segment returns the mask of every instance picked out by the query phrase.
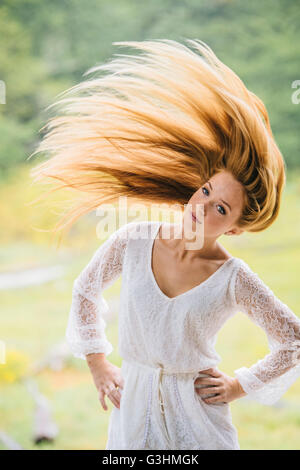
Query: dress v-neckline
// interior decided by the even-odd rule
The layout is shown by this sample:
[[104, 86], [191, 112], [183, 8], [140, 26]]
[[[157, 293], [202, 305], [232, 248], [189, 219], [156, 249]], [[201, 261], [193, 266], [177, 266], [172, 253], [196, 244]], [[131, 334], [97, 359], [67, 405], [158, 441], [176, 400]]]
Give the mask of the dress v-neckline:
[[149, 244], [149, 253], [147, 257], [147, 262], [151, 279], [154, 286], [158, 292], [162, 297], [168, 301], [174, 301], [180, 298], [197, 290], [209, 283], [209, 281], [217, 275], [221, 271], [222, 271], [225, 266], [234, 260], [238, 260], [238, 258], [232, 256], [228, 259], [212, 274], [205, 280], [199, 284], [188, 290], [184, 292], [173, 297], [169, 297], [162, 291], [157, 282], [154, 275], [152, 267], [153, 250], [154, 244], [159, 232], [161, 225], [165, 222], [158, 222], [158, 227], [154, 234], [153, 238], [150, 237], [151, 242]]

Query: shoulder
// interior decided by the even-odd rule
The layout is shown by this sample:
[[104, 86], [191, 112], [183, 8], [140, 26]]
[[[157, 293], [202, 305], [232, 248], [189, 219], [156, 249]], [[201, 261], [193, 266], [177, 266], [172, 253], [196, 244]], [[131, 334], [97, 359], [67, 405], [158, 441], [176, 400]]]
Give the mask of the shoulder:
[[237, 301], [246, 299], [248, 303], [255, 300], [260, 302], [269, 302], [271, 298], [275, 296], [272, 290], [256, 272], [244, 261], [240, 259], [238, 265], [238, 267], [235, 279], [235, 294]]
[[253, 284], [256, 279], [257, 283], [257, 280], [261, 281], [257, 273], [253, 271], [253, 270], [249, 265], [249, 264], [242, 259], [240, 258], [236, 258], [236, 265], [235, 263], [236, 268], [235, 285], [238, 286], [243, 286]]
[[236, 258], [237, 262], [237, 273], [239, 278], [242, 279], [250, 279], [258, 281], [262, 283], [263, 283], [262, 279], [259, 277], [258, 273], [253, 270], [249, 264], [242, 259], [240, 258]]
[[134, 221], [124, 224], [117, 229], [111, 234], [110, 238], [121, 240], [128, 240], [149, 238], [151, 234], [155, 233], [158, 228], [158, 222], [148, 221], [143, 221], [137, 220], [139, 221]]

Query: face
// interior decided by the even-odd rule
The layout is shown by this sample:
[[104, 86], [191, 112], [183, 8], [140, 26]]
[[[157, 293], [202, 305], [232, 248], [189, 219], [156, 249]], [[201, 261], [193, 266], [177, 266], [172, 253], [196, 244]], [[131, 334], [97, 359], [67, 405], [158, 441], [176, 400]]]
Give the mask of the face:
[[203, 186], [201, 186], [192, 196], [188, 203], [187, 210], [185, 211], [184, 218], [191, 217], [190, 213], [191, 211], [197, 216], [196, 208], [197, 204], [201, 204], [203, 208], [203, 213], [199, 205], [199, 214], [200, 222], [193, 221], [193, 230], [197, 231], [197, 226], [200, 226], [201, 221], [204, 221], [203, 233], [205, 237], [216, 238], [222, 235], [240, 235], [243, 231], [236, 224], [242, 212], [244, 201], [244, 193], [243, 186], [233, 176], [230, 172], [224, 170], [212, 176]]

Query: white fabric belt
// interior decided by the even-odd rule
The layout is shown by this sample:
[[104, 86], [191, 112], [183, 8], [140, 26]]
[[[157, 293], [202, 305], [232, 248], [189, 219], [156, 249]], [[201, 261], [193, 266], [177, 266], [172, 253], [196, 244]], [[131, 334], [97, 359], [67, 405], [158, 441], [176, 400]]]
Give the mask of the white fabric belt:
[[[157, 421], [160, 427], [161, 431], [169, 445], [171, 446], [171, 441], [166, 424], [165, 417], [165, 412], [163, 400], [163, 396], [162, 377], [163, 374], [168, 375], [185, 375], [189, 374], [196, 377], [200, 370], [188, 371], [174, 371], [168, 370], [161, 365], [157, 366], [152, 366], [140, 363], [136, 361], [131, 361], [123, 360], [125, 363], [145, 370], [151, 372], [156, 380], [155, 382], [157, 385], [157, 394], [160, 411], [161, 412], [160, 416], [157, 416]], [[154, 407], [154, 412], [155, 414], [156, 407]], [[148, 392], [151, 393], [151, 391]], [[146, 402], [149, 403], [149, 401]]]

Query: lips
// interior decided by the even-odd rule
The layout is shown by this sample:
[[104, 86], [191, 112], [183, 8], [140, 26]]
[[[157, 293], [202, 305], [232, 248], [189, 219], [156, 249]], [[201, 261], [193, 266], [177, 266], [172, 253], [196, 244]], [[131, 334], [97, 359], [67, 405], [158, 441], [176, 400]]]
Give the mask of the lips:
[[194, 221], [198, 223], [200, 223], [196, 217], [193, 212], [191, 214]]

